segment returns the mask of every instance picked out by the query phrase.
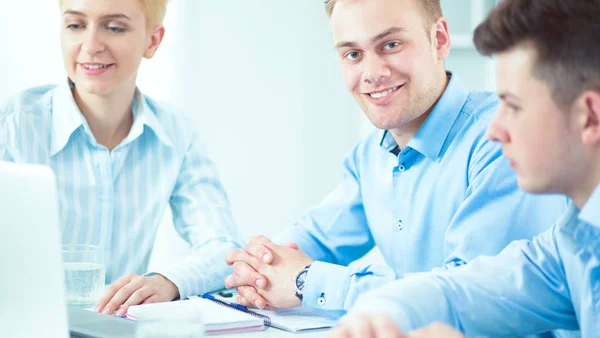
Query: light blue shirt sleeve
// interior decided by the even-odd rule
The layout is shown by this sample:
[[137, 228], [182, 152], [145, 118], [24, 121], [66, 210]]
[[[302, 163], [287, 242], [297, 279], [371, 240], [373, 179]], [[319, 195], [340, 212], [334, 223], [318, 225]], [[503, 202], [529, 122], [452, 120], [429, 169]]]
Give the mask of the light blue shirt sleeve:
[[240, 236], [232, 216], [228, 199], [219, 178], [215, 165], [205, 156], [196, 134], [194, 134], [176, 182], [170, 201], [174, 225], [178, 233], [191, 245], [192, 253], [184, 260], [164, 270], [154, 271], [165, 276], [177, 286], [182, 299], [224, 287], [224, 278], [231, 273], [231, 268], [224, 263], [224, 258], [229, 251], [241, 246]]
[[[330, 310], [348, 310], [354, 303], [359, 295], [403, 276], [397, 275], [391, 267], [378, 265], [347, 267], [350, 262], [361, 257], [373, 247], [374, 242], [365, 218], [356, 168], [356, 162], [351, 155], [345, 162], [343, 182], [328, 198], [325, 202], [313, 209], [279, 241], [297, 241], [300, 247], [315, 260], [307, 276], [302, 305]], [[465, 193], [465, 197], [447, 227], [444, 235], [443, 264], [433, 270], [443, 270], [463, 265], [480, 255], [495, 255], [514, 239], [531, 238], [531, 227], [538, 227], [538, 233], [548, 228], [539, 224], [552, 224], [560, 215], [567, 203], [565, 198], [546, 198], [523, 194], [518, 188], [515, 176], [507, 162], [501, 155], [501, 150], [491, 142], [484, 142], [476, 152], [468, 174], [470, 183]]]
[[289, 242], [297, 242], [301, 249], [312, 258], [337, 264], [346, 265], [362, 256], [374, 247], [375, 243], [368, 227], [362, 204], [360, 186], [358, 179], [358, 172], [354, 158], [356, 149], [344, 160], [343, 169], [343, 178], [340, 184], [319, 204], [309, 210], [300, 220], [276, 237], [276, 242], [282, 243]]
[[351, 313], [357, 314], [387, 314], [406, 332], [440, 321], [455, 327], [470, 336], [477, 335], [488, 335], [511, 336], [543, 332], [559, 328], [573, 330], [578, 329], [577, 319], [571, 300], [569, 290], [564, 277], [564, 268], [560, 259], [556, 239], [557, 228], [555, 227], [530, 240], [514, 241], [496, 257], [484, 256], [478, 257], [466, 266], [446, 271], [429, 273], [393, 282], [377, 290], [361, 295]]
[[[363, 208], [359, 181], [355, 158], [357, 151], [356, 147], [344, 161], [342, 182], [329, 194], [323, 202], [309, 210], [297, 223], [276, 238], [277, 243], [297, 242], [300, 248], [315, 261], [312, 265], [307, 276], [303, 299], [305, 305], [321, 303], [323, 310], [338, 310], [347, 308], [359, 293], [381, 285], [396, 278], [394, 271], [386, 266], [371, 266], [352, 269], [346, 266], [351, 262], [361, 257], [374, 247], [375, 243], [369, 229]], [[328, 296], [324, 303], [320, 293], [326, 293]]]
[[0, 106], [0, 161], [14, 162], [14, 159], [9, 149], [11, 136], [10, 137], [9, 125], [7, 121], [9, 117], [3, 106]]

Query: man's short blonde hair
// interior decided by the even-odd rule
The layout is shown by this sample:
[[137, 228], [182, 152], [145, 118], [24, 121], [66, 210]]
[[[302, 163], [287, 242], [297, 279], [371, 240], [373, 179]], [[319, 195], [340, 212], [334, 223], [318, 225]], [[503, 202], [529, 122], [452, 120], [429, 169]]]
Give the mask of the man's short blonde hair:
[[[423, 15], [423, 20], [427, 27], [428, 28], [439, 18], [442, 16], [442, 12], [440, 0], [410, 0], [416, 2]], [[325, 5], [328, 17], [331, 17], [336, 4], [339, 0], [325, 0]]]
[[[148, 28], [152, 28], [158, 25], [162, 24], [166, 13], [166, 8], [169, 0], [139, 0], [145, 13], [147, 25]], [[59, 0], [59, 4], [62, 5], [63, 0]]]

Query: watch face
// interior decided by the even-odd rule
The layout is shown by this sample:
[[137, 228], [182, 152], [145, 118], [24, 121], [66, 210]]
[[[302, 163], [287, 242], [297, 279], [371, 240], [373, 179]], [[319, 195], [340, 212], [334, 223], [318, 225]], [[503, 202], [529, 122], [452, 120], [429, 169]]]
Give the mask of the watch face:
[[305, 283], [305, 279], [308, 272], [308, 270], [304, 269], [306, 270], [301, 271], [297, 277], [296, 280], [296, 288], [301, 291], [302, 290], [303, 290]]

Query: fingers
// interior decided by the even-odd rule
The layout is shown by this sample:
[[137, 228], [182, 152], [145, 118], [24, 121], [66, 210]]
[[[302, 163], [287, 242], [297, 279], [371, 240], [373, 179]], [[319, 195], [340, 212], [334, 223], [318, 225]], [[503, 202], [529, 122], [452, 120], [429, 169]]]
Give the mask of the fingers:
[[439, 337], [456, 338], [460, 338], [465, 337], [460, 333], [447, 325], [437, 322], [427, 327], [417, 330], [411, 332], [407, 337], [414, 338], [434, 338]]
[[[134, 292], [119, 308], [115, 314], [118, 316], [124, 316], [127, 312], [129, 307], [135, 305], [142, 304], [148, 299], [152, 297], [159, 299], [155, 291], [152, 287], [145, 285], [147, 286], [143, 286]], [[157, 301], [152, 301], [155, 302]]]
[[108, 287], [104, 294], [100, 299], [94, 311], [99, 312], [103, 311], [108, 303], [114, 296], [119, 290], [129, 283], [132, 279], [137, 276], [134, 274], [129, 274], [122, 277]]
[[247, 285], [254, 286], [261, 289], [266, 289], [268, 285], [268, 281], [266, 277], [256, 271], [253, 267], [242, 261], [238, 261], [233, 264], [233, 273], [225, 278], [225, 285], [227, 288], [236, 287]]
[[255, 236], [249, 242], [245, 249], [249, 254], [260, 259], [263, 263], [270, 264], [273, 260], [273, 254], [267, 245], [275, 245], [271, 240], [264, 236]]
[[242, 286], [237, 288], [239, 295], [245, 299], [248, 304], [252, 304], [249, 306], [255, 306], [260, 309], [264, 309], [267, 305], [267, 301], [260, 295], [254, 287], [248, 286]]
[[134, 276], [129, 283], [125, 285], [119, 290], [115, 294], [102, 311], [102, 313], [107, 314], [112, 314], [118, 309], [119, 309], [119, 313], [124, 312], [120, 308], [123, 305], [131, 298], [133, 298], [132, 301], [128, 302], [128, 305], [132, 303], [137, 304], [142, 302], [149, 297], [151, 290], [146, 289], [146, 290], [143, 289], [145, 282], [146, 277], [138, 276]]
[[331, 332], [330, 338], [405, 338], [398, 327], [388, 318], [384, 316], [379, 315], [375, 316], [365, 316], [355, 317], [345, 321], [342, 325], [338, 327]]
[[247, 254], [247, 252], [243, 249], [233, 249], [227, 254], [225, 260], [227, 265], [230, 266], [234, 263], [240, 259], [237, 257], [241, 257], [245, 254]]
[[286, 247], [297, 250], [300, 250], [298, 244], [294, 242], [289, 242], [282, 245], [285, 247]]
[[230, 251], [226, 257], [226, 263], [229, 265], [233, 265], [237, 262], [244, 262], [251, 266], [256, 270], [259, 270], [264, 264], [258, 259], [245, 250], [241, 249], [235, 249]]
[[345, 323], [333, 330], [328, 338], [372, 338], [376, 337], [371, 332], [369, 323], [362, 320], [353, 320]]
[[385, 316], [376, 316], [372, 318], [372, 326], [375, 333], [375, 337], [382, 338], [403, 338], [405, 337], [397, 326], [392, 320]]
[[350, 338], [352, 337], [346, 326], [338, 326], [330, 331], [330, 333], [328, 336], [328, 338]]
[[162, 301], [159, 296], [155, 295], [153, 295], [143, 301], [141, 304], [148, 304], [160, 302]]
[[234, 300], [235, 303], [248, 307], [250, 307], [254, 306], [253, 304], [248, 301], [248, 300], [243, 297], [238, 295]]

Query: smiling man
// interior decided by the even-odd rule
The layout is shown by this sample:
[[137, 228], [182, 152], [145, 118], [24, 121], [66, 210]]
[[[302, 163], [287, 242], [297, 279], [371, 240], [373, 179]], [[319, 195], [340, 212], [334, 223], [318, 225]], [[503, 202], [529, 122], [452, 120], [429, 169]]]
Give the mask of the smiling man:
[[[343, 325], [331, 334], [331, 338], [403, 338], [400, 328], [411, 337], [461, 337], [459, 333], [448, 329], [448, 324], [468, 336], [494, 335], [499, 336], [514, 336], [555, 329], [580, 330], [583, 338], [600, 337], [600, 45], [596, 42], [600, 31], [600, 0], [504, 0], [475, 31], [475, 42], [478, 50], [485, 55], [497, 55], [497, 89], [502, 102], [489, 129], [489, 138], [502, 144], [506, 156], [517, 173], [519, 186], [529, 192], [544, 194], [564, 194], [570, 198], [570, 205], [553, 227], [531, 240], [516, 241], [495, 257], [480, 257], [466, 266], [444, 272], [427, 274], [410, 279], [395, 282], [361, 297]], [[443, 322], [415, 332], [409, 331], [429, 324], [435, 321]]]
[[[458, 77], [446, 71], [444, 63], [451, 45], [447, 21], [442, 17], [439, 0], [331, 0], [326, 3], [336, 49], [338, 53], [345, 85], [372, 123], [378, 128], [354, 148], [345, 159], [343, 180], [322, 203], [309, 210], [299, 221], [272, 241], [264, 237], [255, 237], [245, 249], [232, 250], [226, 259], [233, 266], [235, 272], [225, 280], [227, 285], [238, 287], [241, 302], [247, 305], [283, 307], [307, 306], [330, 310], [349, 309], [359, 294], [412, 273], [454, 268], [468, 263], [479, 254], [498, 254], [511, 240], [529, 238], [549, 227], [566, 206], [566, 199], [557, 197], [534, 197], [518, 190], [515, 174], [502, 156], [501, 146], [486, 139], [486, 130], [498, 103], [494, 94], [468, 91]], [[388, 266], [371, 265], [348, 268], [348, 264], [378, 245]], [[274, 243], [292, 243], [284, 247]]]

